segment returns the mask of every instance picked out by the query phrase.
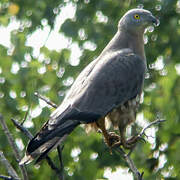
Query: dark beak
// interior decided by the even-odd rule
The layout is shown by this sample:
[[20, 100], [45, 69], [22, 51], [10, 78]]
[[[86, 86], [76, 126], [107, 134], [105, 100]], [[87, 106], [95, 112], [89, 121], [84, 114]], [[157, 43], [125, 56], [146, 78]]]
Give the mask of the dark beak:
[[149, 19], [149, 21], [155, 25], [156, 26], [158, 26], [160, 22], [157, 18], [152, 15], [151, 15]]

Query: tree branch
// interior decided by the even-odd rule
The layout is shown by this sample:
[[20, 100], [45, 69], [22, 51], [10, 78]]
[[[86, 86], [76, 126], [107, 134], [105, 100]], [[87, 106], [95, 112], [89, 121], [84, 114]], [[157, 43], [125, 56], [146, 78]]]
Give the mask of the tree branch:
[[129, 155], [125, 153], [123, 149], [119, 147], [115, 147], [114, 150], [118, 152], [124, 159], [133, 173], [136, 179], [139, 180], [143, 180], [143, 177], [142, 177], [144, 173], [140, 173], [136, 167], [133, 161], [130, 157], [130, 153]]
[[60, 180], [65, 180], [63, 178], [64, 176], [59, 168], [56, 167], [49, 156], [46, 156], [46, 160], [48, 164], [51, 168], [53, 170], [54, 170], [57, 175], [59, 179]]
[[28, 108], [28, 110], [27, 110], [23, 119], [21, 123], [22, 126], [26, 120], [28, 115], [31, 108], [31, 105], [29, 105]]
[[2, 116], [0, 116], [0, 122], [3, 130], [7, 138], [9, 143], [11, 146], [13, 150], [14, 155], [15, 155], [17, 161], [19, 162], [20, 158], [18, 150], [13, 138], [10, 132], [9, 131], [5, 121], [4, 120]]
[[[9, 174], [11, 179], [12, 179], [12, 178], [16, 180], [20, 180], [20, 179], [17, 174], [13, 167], [11, 165], [5, 157], [2, 151], [0, 151], [0, 160], [1, 162], [7, 170], [8, 174]], [[3, 177], [2, 175], [1, 178], [3, 178], [6, 176]]]
[[149, 126], [148, 124], [145, 128], [143, 128], [141, 132], [138, 136], [141, 137], [144, 135], [145, 135], [145, 131], [151, 127], [152, 126], [158, 124], [162, 122], [163, 122], [167, 121], [163, 119], [159, 119], [154, 121], [150, 123], [149, 122]]
[[[8, 128], [6, 123], [3, 118], [1, 114], [0, 117], [0, 122], [3, 130], [7, 138], [9, 143], [12, 148], [14, 155], [18, 163], [20, 160], [20, 154], [18, 149], [10, 132]], [[25, 165], [19, 165], [21, 172], [23, 176], [23, 178], [24, 180], [28, 180], [28, 175], [26, 170]]]
[[41, 99], [51, 106], [55, 108], [59, 107], [54, 103], [48, 99], [48, 98], [41, 95], [37, 92], [35, 92], [34, 95], [36, 96], [40, 99]]
[[16, 127], [17, 128], [22, 132], [31, 140], [33, 137], [33, 135], [29, 132], [31, 131], [29, 131], [24, 127], [22, 126], [24, 125], [22, 125], [17, 121], [12, 118], [11, 119], [11, 120]]
[[64, 167], [62, 157], [62, 151], [64, 147], [62, 147], [58, 146], [57, 149], [60, 163], [60, 169], [61, 175], [61, 179], [64, 180]]

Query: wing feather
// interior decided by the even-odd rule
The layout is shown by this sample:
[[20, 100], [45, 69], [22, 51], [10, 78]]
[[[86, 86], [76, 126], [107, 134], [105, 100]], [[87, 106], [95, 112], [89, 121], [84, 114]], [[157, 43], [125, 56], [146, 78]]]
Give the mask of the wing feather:
[[88, 123], [93, 122], [104, 116], [115, 108], [129, 100], [135, 97], [141, 93], [146, 69], [145, 61], [135, 54], [129, 49], [124, 49], [114, 52], [110, 52], [105, 55], [99, 59], [95, 60], [86, 67], [77, 78], [63, 102], [52, 114], [50, 118], [45, 127], [48, 131], [47, 135], [59, 126], [69, 119], [74, 120], [78, 120], [82, 123]]
[[72, 89], [73, 96], [74, 97], [70, 96], [66, 98], [71, 102], [72, 107], [78, 109], [79, 112], [86, 112], [98, 114], [102, 116], [106, 115], [109, 112], [114, 108], [118, 106], [135, 97], [136, 95], [141, 93], [144, 80], [145, 70], [146, 72], [146, 66], [144, 60], [139, 57], [133, 53], [130, 49], [126, 49], [114, 53], [112, 52], [108, 54], [98, 61], [98, 62], [89, 75], [84, 78], [83, 84], [79, 84], [77, 92], [76, 89]]

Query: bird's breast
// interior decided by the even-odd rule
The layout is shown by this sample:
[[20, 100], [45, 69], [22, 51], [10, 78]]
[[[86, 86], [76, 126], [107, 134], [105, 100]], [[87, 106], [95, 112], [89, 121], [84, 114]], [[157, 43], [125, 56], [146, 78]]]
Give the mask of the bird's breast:
[[140, 97], [138, 94], [136, 97], [126, 102], [118, 107], [114, 109], [109, 113], [107, 115], [105, 118], [110, 121], [115, 129], [119, 127], [120, 126], [126, 126], [131, 123], [135, 121], [136, 117], [136, 113], [139, 106], [140, 98]]

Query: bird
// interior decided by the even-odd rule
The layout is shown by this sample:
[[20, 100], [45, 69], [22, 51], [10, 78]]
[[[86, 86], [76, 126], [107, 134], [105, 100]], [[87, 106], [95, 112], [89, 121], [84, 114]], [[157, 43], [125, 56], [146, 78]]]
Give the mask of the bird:
[[[76, 79], [62, 102], [55, 111], [52, 112], [48, 120], [34, 137], [27, 145], [25, 156], [22, 159], [19, 164], [27, 164], [36, 158], [36, 163], [39, 163], [51, 151], [63, 142], [66, 138], [78, 125], [83, 124], [89, 126], [98, 128], [103, 134], [106, 144], [110, 147], [121, 145], [125, 148], [131, 148], [133, 144], [135, 144], [137, 138], [133, 137], [128, 140], [126, 140], [125, 134], [127, 125], [135, 121], [137, 111], [140, 101], [140, 97], [142, 93], [145, 75], [147, 68], [143, 37], [145, 30], [149, 25], [158, 24], [157, 18], [149, 11], [145, 9], [140, 9], [136, 8], [126, 12], [119, 21], [118, 25], [117, 32], [97, 58], [88, 64], [79, 75]], [[119, 134], [107, 131], [105, 124], [106, 118], [112, 123], [113, 127], [119, 129]]]

